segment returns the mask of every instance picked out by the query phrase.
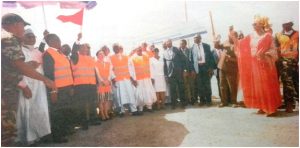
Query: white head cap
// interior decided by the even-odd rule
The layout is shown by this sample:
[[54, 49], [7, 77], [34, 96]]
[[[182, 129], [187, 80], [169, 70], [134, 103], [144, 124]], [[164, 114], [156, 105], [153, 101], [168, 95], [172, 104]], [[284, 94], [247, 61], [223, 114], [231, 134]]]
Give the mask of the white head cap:
[[34, 34], [32, 30], [30, 29], [26, 29], [24, 33], [24, 35], [29, 34]]

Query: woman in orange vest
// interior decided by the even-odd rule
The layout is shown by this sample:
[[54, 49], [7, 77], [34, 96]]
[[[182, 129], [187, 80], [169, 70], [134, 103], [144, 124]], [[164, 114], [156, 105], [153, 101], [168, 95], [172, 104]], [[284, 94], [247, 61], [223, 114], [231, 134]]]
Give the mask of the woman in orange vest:
[[99, 84], [98, 87], [98, 106], [100, 113], [101, 118], [103, 121], [107, 120], [111, 118], [109, 115], [111, 109], [111, 105], [112, 97], [111, 90], [110, 71], [110, 67], [111, 67], [110, 63], [104, 53], [104, 51], [108, 47], [104, 46], [96, 53], [96, 55], [98, 59], [96, 63], [96, 71]]

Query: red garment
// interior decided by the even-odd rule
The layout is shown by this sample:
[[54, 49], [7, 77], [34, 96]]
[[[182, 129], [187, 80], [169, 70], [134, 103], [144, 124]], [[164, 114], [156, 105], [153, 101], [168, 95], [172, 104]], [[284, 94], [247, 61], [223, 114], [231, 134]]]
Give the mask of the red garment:
[[[274, 59], [264, 56], [263, 58], [259, 58], [251, 55], [251, 50], [250, 43], [253, 38], [249, 35], [243, 39], [239, 41], [238, 48], [239, 54], [238, 58], [239, 70], [241, 85], [243, 91], [244, 97], [244, 102], [247, 108], [256, 108], [261, 109], [268, 114], [276, 112], [277, 108], [282, 104], [281, 98], [276, 68]], [[269, 50], [271, 46], [272, 42], [272, 37], [269, 33], [260, 39], [255, 47], [253, 47], [257, 49], [256, 53], [261, 53], [263, 54]]]

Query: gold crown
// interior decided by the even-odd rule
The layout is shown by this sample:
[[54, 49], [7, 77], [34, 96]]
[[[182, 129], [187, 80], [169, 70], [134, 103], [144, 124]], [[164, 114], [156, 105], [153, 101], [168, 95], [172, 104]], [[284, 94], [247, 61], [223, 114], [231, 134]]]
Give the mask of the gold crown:
[[259, 24], [264, 27], [265, 30], [269, 30], [271, 28], [271, 24], [269, 22], [269, 18], [265, 16], [255, 15], [254, 18], [254, 22]]

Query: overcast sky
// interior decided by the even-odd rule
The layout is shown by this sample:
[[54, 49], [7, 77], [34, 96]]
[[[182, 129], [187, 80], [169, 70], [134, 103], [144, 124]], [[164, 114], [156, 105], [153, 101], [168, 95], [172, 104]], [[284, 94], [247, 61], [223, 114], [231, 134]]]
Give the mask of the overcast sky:
[[[281, 31], [281, 24], [286, 20], [291, 20], [295, 23], [294, 27], [297, 31], [299, 27], [299, 1], [269, 1], [263, 2], [257, 1], [253, 2], [225, 1], [218, 2], [216, 1], [211, 2], [205, 1], [186, 1], [187, 15], [187, 20], [185, 13], [185, 1], [181, 0], [125, 0], [99, 0], [97, 5], [93, 10], [85, 10], [83, 24], [83, 37], [82, 42], [86, 42], [90, 43], [94, 54], [104, 43], [110, 46], [113, 42], [118, 42], [124, 45], [126, 51], [130, 50], [142, 41], [154, 40], [160, 37], [174, 35], [180, 33], [185, 33], [196, 32], [206, 30], [208, 33], [202, 37], [204, 41], [210, 43], [212, 38], [211, 34], [211, 26], [209, 18], [209, 11], [212, 12], [213, 19], [216, 33], [221, 35], [224, 41], [229, 26], [234, 25], [237, 31], [242, 30], [246, 35], [253, 30], [252, 26], [254, 15], [259, 14], [264, 16], [268, 16], [275, 32]], [[51, 33], [55, 33], [59, 35], [63, 43], [73, 44], [80, 30], [80, 26], [70, 23], [63, 23], [56, 19], [57, 15], [68, 15], [73, 14], [79, 10], [74, 9], [68, 10], [64, 9], [60, 9], [58, 5], [45, 7], [46, 22], [48, 29]], [[42, 37], [42, 33], [45, 28], [45, 23], [41, 7], [26, 9], [19, 7], [17, 8], [2, 8], [2, 15], [6, 13], [11, 12], [19, 14], [27, 21], [33, 25], [30, 26], [36, 34], [39, 42]]]

